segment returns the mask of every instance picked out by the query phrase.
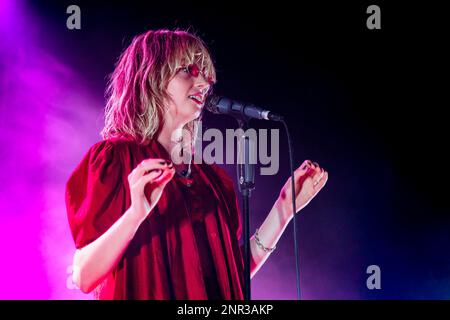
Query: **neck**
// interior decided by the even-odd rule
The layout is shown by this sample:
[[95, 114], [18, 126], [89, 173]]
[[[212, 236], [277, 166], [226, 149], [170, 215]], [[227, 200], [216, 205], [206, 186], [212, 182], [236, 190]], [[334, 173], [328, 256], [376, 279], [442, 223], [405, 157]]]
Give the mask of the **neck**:
[[157, 138], [158, 142], [164, 147], [169, 154], [174, 146], [183, 138], [182, 132], [183, 134], [183, 127], [185, 123], [176, 122], [170, 117], [166, 117], [164, 120], [164, 124], [162, 129]]

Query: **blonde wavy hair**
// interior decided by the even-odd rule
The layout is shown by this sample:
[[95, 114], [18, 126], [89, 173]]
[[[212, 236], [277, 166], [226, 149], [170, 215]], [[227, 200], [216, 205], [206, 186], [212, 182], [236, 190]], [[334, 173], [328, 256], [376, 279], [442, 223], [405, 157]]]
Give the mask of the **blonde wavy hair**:
[[[216, 73], [210, 53], [206, 45], [199, 37], [183, 30], [176, 30], [172, 31], [165, 29], [161, 30], [151, 30], [135, 37], [132, 42], [123, 52], [119, 58], [114, 70], [109, 78], [105, 96], [107, 101], [105, 109], [105, 125], [101, 132], [101, 137], [105, 139], [123, 136], [131, 137], [140, 143], [147, 143], [158, 134], [163, 125], [165, 107], [164, 103], [170, 99], [167, 91], [168, 83], [175, 75], [180, 66], [196, 63], [211, 82], [216, 83]], [[197, 129], [199, 118], [188, 123], [185, 127], [192, 134]]]

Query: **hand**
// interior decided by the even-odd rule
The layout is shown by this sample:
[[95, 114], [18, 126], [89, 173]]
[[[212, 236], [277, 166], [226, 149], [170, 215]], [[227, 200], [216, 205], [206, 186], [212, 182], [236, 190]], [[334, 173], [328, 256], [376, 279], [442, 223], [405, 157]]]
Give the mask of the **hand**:
[[[163, 159], [146, 159], [139, 164], [128, 176], [128, 180], [130, 188], [131, 198], [131, 207], [138, 218], [144, 220], [155, 206], [159, 200], [162, 194], [162, 192], [167, 183], [172, 179], [175, 173], [175, 170], [172, 163]], [[145, 195], [144, 189], [148, 183], [151, 189], [149, 202]]]
[[[296, 208], [297, 212], [304, 208], [317, 194], [324, 186], [328, 179], [328, 173], [317, 164], [305, 159], [302, 165], [295, 170], [294, 175], [296, 198]], [[292, 183], [290, 177], [283, 187], [277, 200], [275, 205], [282, 216], [282, 218], [289, 220], [293, 217], [292, 198]]]

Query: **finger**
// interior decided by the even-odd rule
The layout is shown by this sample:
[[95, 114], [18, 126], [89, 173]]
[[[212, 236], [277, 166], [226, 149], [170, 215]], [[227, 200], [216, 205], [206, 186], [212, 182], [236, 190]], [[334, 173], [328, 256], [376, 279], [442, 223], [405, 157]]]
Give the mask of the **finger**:
[[298, 181], [299, 178], [307, 173], [311, 168], [312, 162], [309, 160], [305, 160], [294, 172], [295, 181]]
[[327, 182], [328, 178], [328, 172], [325, 172], [323, 177], [316, 186], [317, 187], [315, 187], [317, 191], [319, 191], [324, 187]]
[[316, 167], [311, 173], [310, 177], [312, 178], [313, 184], [315, 186], [318, 184], [323, 177], [325, 172], [323, 168], [321, 168], [318, 166], [316, 166]]
[[146, 165], [141, 163], [128, 175], [128, 180], [130, 184], [135, 184], [141, 178], [146, 174], [150, 173], [151, 172], [159, 170], [163, 170], [166, 166], [165, 163], [163, 166], [162, 161], [161, 163], [151, 164]]
[[141, 177], [142, 176], [147, 172], [157, 169], [162, 169], [168, 166], [172, 165], [172, 163], [171, 162], [164, 159], [147, 159], [143, 161], [134, 169], [135, 173], [134, 173], [137, 177]]
[[141, 177], [140, 179], [147, 181], [150, 181], [155, 180], [155, 179], [163, 174], [164, 169], [155, 169]]
[[149, 159], [144, 159], [141, 163], [145, 165], [155, 163], [159, 163], [164, 165], [165, 164], [170, 164], [171, 162], [170, 160], [162, 158], [147, 158]]
[[[162, 165], [162, 168], [156, 170], [169, 170], [174, 169], [174, 167], [172, 163], [170, 162], [165, 163], [167, 164]], [[145, 171], [145, 174], [147, 174], [153, 171], [155, 169], [152, 169]], [[161, 165], [161, 163], [158, 164]]]
[[307, 169], [306, 174], [310, 177], [314, 178], [315, 175], [323, 172], [323, 170], [317, 162], [311, 162], [311, 163], [308, 170]]
[[162, 174], [155, 179], [154, 178], [153, 183], [163, 186], [169, 182], [173, 177], [175, 173], [175, 169], [173, 167], [171, 168], [167, 168], [164, 170], [163, 170]]
[[324, 170], [323, 175], [320, 180], [318, 180], [317, 184], [314, 186], [315, 190], [319, 191], [320, 190], [324, 187], [328, 179], [328, 172]]
[[303, 171], [300, 173], [295, 175], [295, 187], [296, 193], [301, 189], [304, 183], [310, 176], [309, 171], [310, 173], [312, 169], [310, 168], [306, 168], [307, 171]]
[[313, 162], [313, 166], [315, 171], [321, 173], [319, 172], [323, 172], [324, 171], [317, 162]]
[[162, 174], [163, 170], [161, 169], [157, 169], [148, 174], [144, 175], [138, 179], [134, 185], [134, 187], [140, 186], [138, 187], [144, 187], [146, 184], [151, 183], [158, 177]]
[[[295, 189], [298, 190], [305, 180], [307, 178], [316, 172], [314, 168], [313, 162], [310, 160], [305, 160], [295, 171], [294, 173]], [[291, 186], [291, 178], [289, 178], [287, 182], [288, 185]]]
[[312, 164], [313, 163], [309, 160], [305, 160], [299, 168], [300, 169], [305, 171], [309, 168], [311, 168]]
[[155, 170], [150, 173], [143, 176], [139, 180], [144, 186], [149, 183], [151, 184], [161, 186], [159, 185], [165, 184], [172, 178], [175, 172], [175, 168], [162, 168], [164, 169], [159, 169]]
[[313, 169], [315, 170], [311, 172], [311, 176], [313, 179], [314, 180], [320, 180], [323, 176], [325, 171], [323, 170], [325, 169], [323, 169], [319, 167], [320, 168]]

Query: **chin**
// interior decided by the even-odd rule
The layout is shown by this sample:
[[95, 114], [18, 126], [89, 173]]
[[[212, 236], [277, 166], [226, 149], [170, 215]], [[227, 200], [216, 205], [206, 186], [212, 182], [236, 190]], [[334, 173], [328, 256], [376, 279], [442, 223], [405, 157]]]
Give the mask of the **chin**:
[[197, 110], [194, 114], [194, 119], [192, 120], [198, 119], [200, 117], [201, 113], [201, 109]]
[[198, 118], [201, 114], [202, 108], [199, 106], [194, 106], [196, 107], [190, 106], [191, 107], [186, 109], [190, 110], [186, 113], [185, 117], [189, 120], [187, 121], [192, 121]]

